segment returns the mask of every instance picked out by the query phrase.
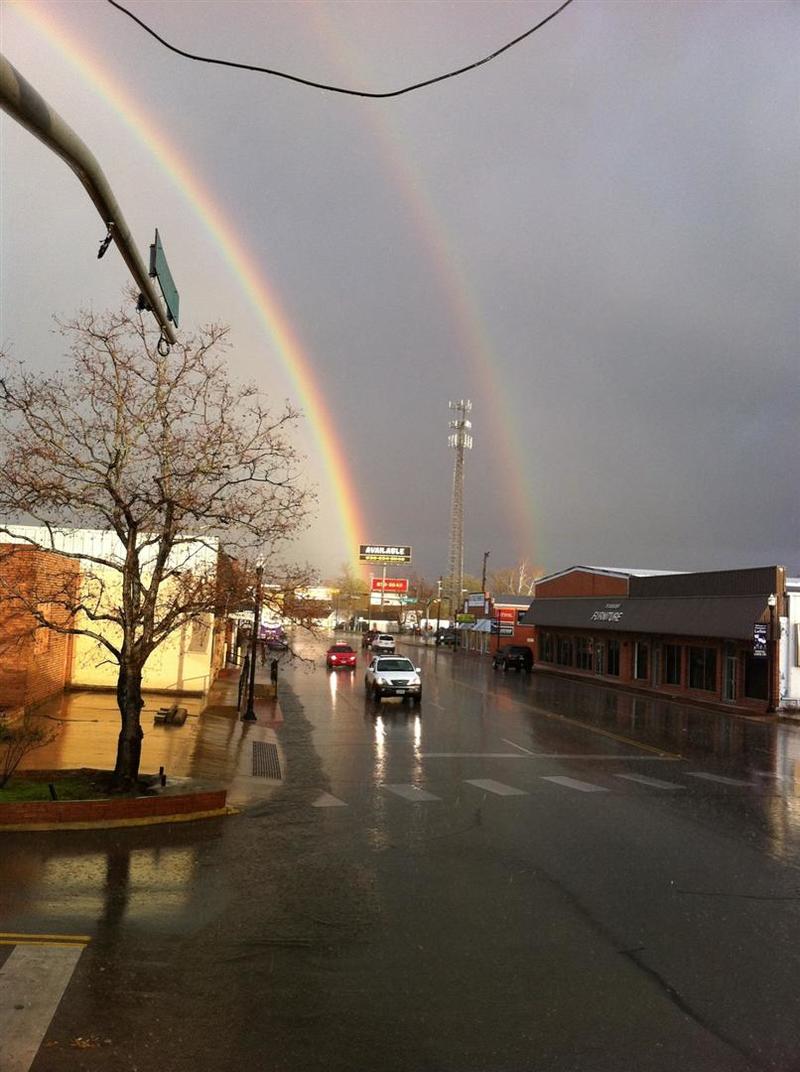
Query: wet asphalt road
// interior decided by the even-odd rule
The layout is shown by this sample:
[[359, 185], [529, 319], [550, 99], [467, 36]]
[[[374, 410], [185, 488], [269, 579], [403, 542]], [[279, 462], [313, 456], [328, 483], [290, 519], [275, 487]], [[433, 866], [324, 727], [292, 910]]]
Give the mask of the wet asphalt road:
[[483, 660], [408, 648], [424, 672], [425, 693], [420, 713], [391, 700], [378, 708], [364, 702], [362, 657], [356, 674], [288, 670], [281, 686], [285, 720], [276, 733], [283, 773], [240, 816], [213, 822], [110, 832], [2, 836], [0, 843], [0, 930], [91, 935], [33, 1066], [34, 1072], [94, 1070], [376, 1070], [442, 1072], [539, 1070], [727, 1072], [800, 1069], [800, 782], [794, 784], [800, 741], [797, 730], [721, 716], [541, 676], [494, 675]]

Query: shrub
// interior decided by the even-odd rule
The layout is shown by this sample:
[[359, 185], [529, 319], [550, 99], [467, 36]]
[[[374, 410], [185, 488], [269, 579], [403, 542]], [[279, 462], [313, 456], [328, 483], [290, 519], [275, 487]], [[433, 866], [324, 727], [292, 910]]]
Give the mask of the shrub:
[[0, 790], [5, 786], [26, 754], [51, 742], [58, 733], [55, 729], [37, 723], [32, 716], [25, 714], [19, 723], [9, 724], [0, 716]]

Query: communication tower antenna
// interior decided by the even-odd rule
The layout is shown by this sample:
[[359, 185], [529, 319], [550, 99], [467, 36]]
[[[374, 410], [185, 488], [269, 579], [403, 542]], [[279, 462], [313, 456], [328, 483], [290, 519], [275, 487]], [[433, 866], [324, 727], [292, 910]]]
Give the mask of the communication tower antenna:
[[462, 599], [463, 577], [464, 539], [463, 533], [464, 519], [463, 503], [465, 451], [472, 449], [471, 423], [467, 415], [471, 412], [472, 406], [471, 400], [449, 401], [449, 409], [455, 412], [455, 419], [450, 420], [449, 446], [455, 450], [452, 491], [447, 584], [447, 596], [449, 601], [451, 625], [459, 611]]

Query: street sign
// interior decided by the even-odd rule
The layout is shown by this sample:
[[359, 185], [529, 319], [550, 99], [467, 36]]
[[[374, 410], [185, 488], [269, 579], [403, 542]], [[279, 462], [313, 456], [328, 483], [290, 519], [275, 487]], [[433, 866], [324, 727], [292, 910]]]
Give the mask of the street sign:
[[466, 601], [466, 605], [470, 608], [479, 607], [483, 607], [485, 599], [484, 592], [478, 593], [468, 593]]
[[766, 623], [755, 623], [753, 626], [753, 646], [752, 653], [754, 657], [767, 657], [767, 647], [768, 627]]
[[500, 636], [514, 636], [514, 626], [506, 622], [499, 618], [492, 619], [491, 631], [493, 635]]
[[156, 228], [154, 242], [150, 247], [150, 262], [149, 275], [158, 281], [167, 309], [169, 319], [178, 327], [179, 303], [179, 294], [173, 280], [165, 255], [158, 231]]
[[411, 561], [412, 553], [412, 546], [394, 545], [359, 545], [359, 560], [365, 562], [392, 563], [407, 563]]
[[460, 623], [466, 624], [470, 624], [475, 623], [476, 619], [475, 615], [468, 613], [461, 614], [456, 614], [456, 621]]
[[373, 577], [371, 580], [371, 590], [378, 593], [382, 590], [386, 593], [392, 592], [397, 593], [408, 593], [409, 581], [407, 578], [391, 578]]

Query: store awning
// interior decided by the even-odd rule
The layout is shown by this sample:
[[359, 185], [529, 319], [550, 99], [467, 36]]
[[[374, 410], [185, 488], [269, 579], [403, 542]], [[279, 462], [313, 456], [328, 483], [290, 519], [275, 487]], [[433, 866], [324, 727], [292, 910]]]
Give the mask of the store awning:
[[590, 631], [608, 631], [716, 638], [743, 639], [752, 637], [753, 623], [768, 620], [767, 594], [759, 596], [639, 598], [595, 598], [537, 599], [523, 619], [522, 624], [540, 627], [580, 629]]

